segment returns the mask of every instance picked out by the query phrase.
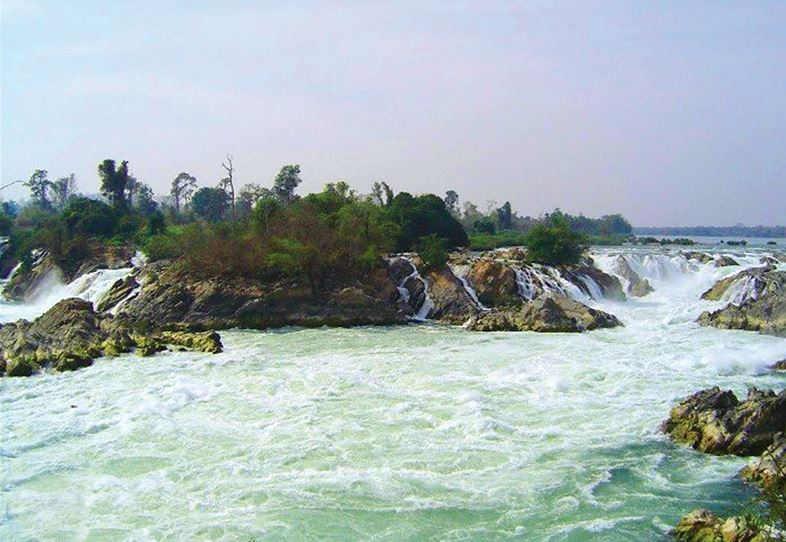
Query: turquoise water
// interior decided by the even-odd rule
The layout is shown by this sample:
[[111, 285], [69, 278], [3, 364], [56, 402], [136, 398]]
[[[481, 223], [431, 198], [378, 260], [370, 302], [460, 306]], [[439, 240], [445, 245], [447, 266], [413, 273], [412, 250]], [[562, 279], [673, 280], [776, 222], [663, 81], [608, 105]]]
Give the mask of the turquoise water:
[[706, 456], [669, 442], [657, 429], [677, 399], [702, 387], [716, 384], [743, 393], [747, 386], [783, 388], [786, 376], [770, 373], [765, 366], [786, 356], [786, 340], [749, 333], [702, 328], [693, 323], [699, 311], [716, 305], [695, 300], [719, 276], [735, 271], [706, 268], [684, 271], [652, 268], [657, 291], [645, 300], [598, 304], [620, 316], [626, 327], [580, 334], [478, 333], [434, 325], [375, 328], [226, 332], [224, 354], [163, 353], [149, 359], [127, 355], [99, 361], [92, 367], [72, 373], [0, 380], [2, 507], [0, 540], [666, 540], [666, 531], [685, 513], [698, 505], [728, 512], [752, 496], [734, 476], [748, 459]]

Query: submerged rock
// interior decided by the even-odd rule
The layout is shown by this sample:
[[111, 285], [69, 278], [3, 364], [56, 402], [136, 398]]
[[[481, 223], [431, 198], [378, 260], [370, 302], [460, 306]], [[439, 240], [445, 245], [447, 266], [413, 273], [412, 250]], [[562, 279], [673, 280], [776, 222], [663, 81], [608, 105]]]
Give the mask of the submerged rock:
[[727, 255], [722, 255], [717, 259], [715, 260], [714, 265], [717, 267], [738, 266], [739, 264], [735, 259]]
[[744, 456], [760, 454], [772, 444], [776, 434], [786, 429], [786, 389], [779, 394], [769, 390], [748, 389], [747, 399], [740, 402], [731, 390], [721, 391], [717, 386], [697, 392], [681, 402], [671, 410], [670, 418], [663, 423], [662, 428], [674, 441], [686, 443], [699, 451], [719, 455], [731, 454]]
[[705, 509], [697, 509], [682, 517], [672, 533], [677, 540], [685, 542], [763, 542], [768, 539], [766, 531], [750, 520], [742, 516], [735, 516], [724, 519], [720, 518], [713, 513]]
[[539, 298], [534, 301], [526, 303], [521, 309], [495, 310], [482, 314], [469, 320], [466, 327], [473, 331], [525, 331], [548, 332], [579, 332], [593, 329], [614, 327], [622, 325], [616, 317], [608, 313], [588, 307], [565, 296], [557, 295], [552, 295]]
[[91, 365], [94, 359], [103, 356], [113, 356], [136, 349], [140, 355], [149, 355], [166, 349], [168, 343], [200, 351], [216, 353], [221, 351], [220, 337], [214, 333], [203, 334], [176, 332], [142, 333], [133, 329], [127, 320], [94, 311], [92, 303], [76, 298], [70, 298], [61, 301], [33, 322], [22, 320], [4, 325], [0, 329], [0, 355], [3, 361], [2, 366], [7, 376], [29, 376], [44, 368], [50, 367], [56, 371], [68, 371]]
[[769, 268], [745, 271], [731, 278], [722, 280], [701, 296], [705, 299], [721, 299], [733, 284], [740, 280], [746, 280], [750, 283], [745, 285], [748, 290], [739, 304], [730, 303], [726, 306], [713, 312], [706, 311], [699, 316], [699, 324], [718, 328], [757, 331], [768, 334], [786, 336], [786, 271], [776, 271]]

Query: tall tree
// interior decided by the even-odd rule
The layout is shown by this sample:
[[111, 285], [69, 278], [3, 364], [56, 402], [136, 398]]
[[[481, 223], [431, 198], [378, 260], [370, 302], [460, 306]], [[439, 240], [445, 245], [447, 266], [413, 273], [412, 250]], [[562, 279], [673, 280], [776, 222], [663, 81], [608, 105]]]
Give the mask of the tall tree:
[[498, 226], [500, 230], [507, 230], [511, 229], [512, 225], [512, 210], [510, 202], [506, 201], [501, 207], [497, 209], [497, 220]]
[[194, 212], [203, 219], [209, 222], [218, 222], [225, 218], [229, 205], [227, 192], [220, 188], [204, 187], [196, 191], [191, 201], [191, 205]]
[[457, 216], [459, 213], [459, 197], [456, 191], [452, 190], [448, 190], [444, 198], [445, 204], [448, 210], [452, 215]]
[[273, 192], [280, 201], [286, 205], [292, 202], [295, 198], [294, 192], [297, 187], [302, 181], [300, 177], [300, 165], [284, 165], [274, 180], [273, 185]]
[[227, 192], [228, 197], [231, 207], [232, 218], [235, 218], [235, 192], [233, 179], [234, 169], [232, 156], [227, 153], [226, 162], [221, 163], [222, 166], [226, 171], [228, 175], [219, 181], [219, 186]]
[[52, 204], [49, 198], [49, 190], [51, 186], [51, 182], [48, 179], [48, 173], [46, 170], [36, 169], [24, 185], [29, 188], [34, 205], [43, 209], [51, 209]]
[[196, 178], [193, 176], [185, 172], [180, 172], [172, 181], [170, 193], [174, 206], [175, 213], [176, 215], [180, 213], [181, 207], [187, 205], [196, 187]]
[[129, 180], [128, 165], [128, 161], [122, 161], [117, 168], [115, 161], [111, 159], [106, 159], [98, 165], [98, 171], [101, 182], [100, 188], [102, 193], [116, 209], [127, 210], [126, 190]]
[[154, 193], [151, 187], [147, 183], [136, 182], [132, 198], [130, 201], [132, 208], [144, 216], [148, 216], [157, 210], [158, 205], [155, 199]]
[[75, 176], [73, 173], [68, 176], [59, 178], [51, 184], [52, 194], [52, 204], [56, 209], [61, 210], [65, 208], [69, 201], [76, 193], [76, 183]]
[[248, 183], [241, 188], [238, 195], [236, 209], [239, 217], [244, 219], [249, 217], [257, 202], [263, 199], [274, 198], [272, 190], [255, 183]]

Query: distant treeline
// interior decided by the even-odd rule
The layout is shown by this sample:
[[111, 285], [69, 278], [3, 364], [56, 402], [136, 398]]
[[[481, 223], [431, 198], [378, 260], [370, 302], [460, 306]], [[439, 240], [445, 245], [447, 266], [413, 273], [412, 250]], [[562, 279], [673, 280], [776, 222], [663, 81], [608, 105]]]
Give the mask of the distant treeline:
[[635, 227], [633, 232], [637, 235], [654, 235], [687, 236], [726, 237], [742, 237], [765, 238], [771, 237], [775, 238], [786, 237], [786, 226], [752, 226], [737, 225], [728, 227], [710, 226], [684, 227]]

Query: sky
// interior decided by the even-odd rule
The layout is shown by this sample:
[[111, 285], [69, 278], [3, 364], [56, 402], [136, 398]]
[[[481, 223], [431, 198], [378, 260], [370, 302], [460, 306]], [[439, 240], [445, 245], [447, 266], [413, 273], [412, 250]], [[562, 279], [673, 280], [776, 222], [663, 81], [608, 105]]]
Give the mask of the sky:
[[[162, 195], [180, 170], [193, 174], [203, 186], [214, 186], [223, 175], [221, 162], [228, 152], [233, 155], [238, 186], [250, 181], [268, 186], [282, 164], [301, 164], [304, 193], [319, 190], [327, 182], [343, 179], [364, 193], [374, 181], [386, 181], [397, 191], [440, 194], [452, 188], [482, 209], [509, 200], [517, 214], [535, 216], [556, 208], [593, 217], [620, 211], [638, 226], [762, 224], [786, 224], [786, 1], [497, 1], [221, 2], [0, 0], [0, 182], [27, 179], [35, 168], [47, 169], [52, 179], [74, 172], [83, 193], [98, 191], [97, 163], [106, 158], [128, 160], [133, 174]], [[17, 184], [0, 192], [4, 199], [24, 198], [25, 190]]]

